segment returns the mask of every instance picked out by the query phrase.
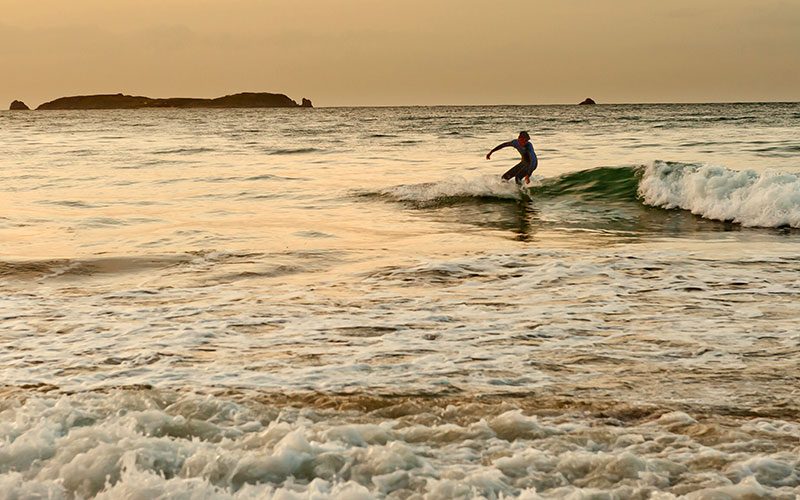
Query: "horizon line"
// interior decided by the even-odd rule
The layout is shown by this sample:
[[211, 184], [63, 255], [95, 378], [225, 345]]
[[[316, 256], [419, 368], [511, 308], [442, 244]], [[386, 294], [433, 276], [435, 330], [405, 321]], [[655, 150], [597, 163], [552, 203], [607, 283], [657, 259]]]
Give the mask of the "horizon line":
[[[583, 107], [626, 105], [714, 105], [737, 104], [800, 104], [800, 99], [796, 100], [771, 100], [755, 101], [751, 100], [711, 101], [669, 101], [619, 102], [595, 102], [595, 104], [583, 105], [576, 102], [540, 103], [491, 103], [467, 104], [368, 104], [313, 105], [313, 109], [358, 108], [377, 108], [442, 107], [518, 107], [541, 106], [585, 106]], [[96, 109], [95, 111], [113, 111], [116, 109]], [[86, 96], [101, 95], [116, 95], [114, 94], [90, 94]], [[273, 109], [267, 107], [263, 108], [250, 108], [253, 109]], [[38, 111], [34, 106], [29, 111]], [[24, 101], [19, 98], [12, 101]], [[5, 111], [9, 111], [8, 107], [3, 109]], [[41, 110], [45, 112], [54, 110]]]
[[[525, 103], [521, 104], [517, 103], [467, 104], [379, 104], [357, 105], [315, 105], [314, 108], [346, 108], [363, 107], [367, 108], [388, 107], [486, 107], [535, 106], [581, 106], [581, 103], [567, 102], [561, 102], [557, 103]], [[588, 107], [610, 105], [661, 105], [696, 104], [700, 105], [711, 104], [800, 104], [800, 99], [796, 100], [775, 100], [753, 101], [746, 100], [738, 101], [666, 101], [632, 102], [599, 102], [589, 105], [582, 105]]]

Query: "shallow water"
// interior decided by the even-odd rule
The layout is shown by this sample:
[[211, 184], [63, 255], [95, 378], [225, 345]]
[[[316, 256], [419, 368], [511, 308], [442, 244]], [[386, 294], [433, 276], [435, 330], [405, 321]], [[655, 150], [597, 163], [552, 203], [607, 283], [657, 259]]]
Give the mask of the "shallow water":
[[[379, 108], [291, 110], [172, 110], [0, 113], [0, 297], [2, 393], [0, 408], [0, 490], [10, 497], [167, 496], [237, 498], [378, 497], [675, 498], [794, 498], [800, 494], [800, 428], [798, 424], [800, 237], [800, 104]], [[521, 189], [496, 178], [517, 160], [508, 149], [485, 161], [485, 152], [523, 128], [530, 129], [541, 164], [531, 185]]]

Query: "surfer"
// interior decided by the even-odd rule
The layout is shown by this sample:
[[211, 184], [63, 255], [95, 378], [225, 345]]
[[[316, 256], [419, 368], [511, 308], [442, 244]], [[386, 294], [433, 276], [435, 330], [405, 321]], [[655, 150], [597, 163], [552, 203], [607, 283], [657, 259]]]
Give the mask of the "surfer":
[[522, 160], [516, 165], [501, 176], [505, 181], [514, 178], [517, 184], [521, 184], [524, 177], [526, 183], [530, 183], [530, 176], [538, 165], [538, 160], [531, 142], [530, 137], [527, 131], [521, 131], [517, 139], [500, 144], [490, 151], [486, 156], [487, 160], [491, 159], [492, 153], [506, 147], [514, 147], [520, 153]]

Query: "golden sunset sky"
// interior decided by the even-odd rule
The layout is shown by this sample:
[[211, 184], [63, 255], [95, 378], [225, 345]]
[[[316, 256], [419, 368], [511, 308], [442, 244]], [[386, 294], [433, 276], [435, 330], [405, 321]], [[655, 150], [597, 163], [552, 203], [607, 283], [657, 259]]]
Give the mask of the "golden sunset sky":
[[0, 0], [0, 108], [17, 98], [33, 107], [59, 96], [118, 92], [155, 97], [213, 97], [244, 91], [284, 92], [295, 100], [310, 97], [317, 106], [447, 104], [526, 104], [575, 103], [590, 95], [599, 102], [800, 101], [800, 0], [424, 0], [300, 0]]

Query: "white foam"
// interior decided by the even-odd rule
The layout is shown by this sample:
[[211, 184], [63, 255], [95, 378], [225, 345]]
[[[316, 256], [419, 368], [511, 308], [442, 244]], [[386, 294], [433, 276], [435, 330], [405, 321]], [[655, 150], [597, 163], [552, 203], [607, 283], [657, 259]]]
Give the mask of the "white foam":
[[761, 227], [775, 227], [788, 226], [800, 228], [800, 177], [796, 174], [768, 171], [760, 173], [751, 170], [736, 171], [717, 166], [701, 165], [669, 164], [662, 162], [657, 162], [644, 168], [638, 191], [645, 204], [669, 209], [681, 208], [708, 219], [738, 222], [744, 226]]
[[504, 413], [490, 420], [490, 427], [496, 432], [497, 436], [508, 441], [512, 441], [515, 439], [532, 439], [544, 437], [553, 434], [557, 434], [556, 430], [540, 426], [536, 417], [529, 417], [522, 414], [521, 410], [513, 410]]
[[478, 177], [469, 178], [459, 177], [453, 177], [443, 181], [429, 183], [397, 186], [387, 189], [383, 193], [397, 200], [421, 203], [428, 203], [449, 198], [472, 197], [478, 198], [483, 197], [514, 199], [523, 199], [525, 192], [513, 182], [505, 181], [497, 176], [486, 175]]
[[11, 473], [0, 474], [0, 494], [3, 498], [12, 499], [41, 498], [45, 498], [55, 500], [57, 499], [68, 498], [60, 481], [33, 481], [27, 480], [23, 474], [18, 472], [9, 472]]
[[679, 426], [695, 424], [697, 421], [690, 416], [683, 412], [675, 411], [677, 412], [670, 412], [663, 415], [658, 419], [658, 424], [666, 426]]
[[[250, 407], [201, 395], [157, 393], [150, 400], [141, 393], [123, 391], [104, 394], [79, 394], [57, 398], [31, 396], [23, 403], [0, 413], [3, 430], [0, 446], [0, 498], [124, 498], [301, 499], [409, 497], [440, 499], [457, 497], [474, 498], [683, 498], [793, 498], [800, 490], [797, 453], [791, 445], [766, 456], [761, 449], [797, 440], [793, 423], [773, 420], [769, 427], [791, 433], [766, 442], [760, 426], [744, 420], [727, 439], [715, 444], [701, 444], [674, 423], [694, 421], [693, 417], [676, 411], [665, 418], [624, 426], [585, 421], [583, 416], [534, 417], [515, 409], [490, 418], [470, 414], [469, 405], [428, 410], [416, 424], [408, 425], [401, 419], [383, 419], [349, 413], [315, 413], [313, 409], [272, 411], [261, 406]], [[705, 421], [711, 435], [733, 425], [729, 420], [722, 424]]]
[[796, 462], [796, 457], [791, 456], [779, 457], [757, 456], [737, 464], [730, 468], [729, 473], [733, 476], [743, 480], [749, 477], [755, 477], [759, 484], [773, 487], [790, 486], [800, 484], [800, 480], [792, 462]]
[[725, 499], [763, 499], [776, 498], [772, 493], [766, 489], [753, 477], [750, 477], [738, 484], [704, 489], [686, 495], [687, 500], [702, 500]]
[[325, 440], [336, 440], [344, 442], [351, 445], [360, 446], [366, 446], [370, 444], [384, 444], [392, 438], [389, 425], [359, 424], [337, 426], [327, 430], [323, 436]]

